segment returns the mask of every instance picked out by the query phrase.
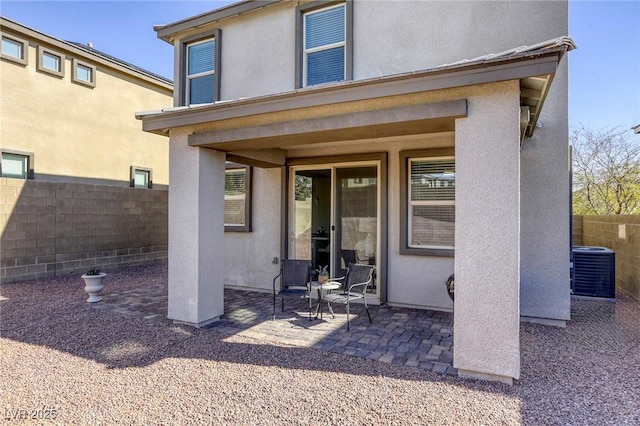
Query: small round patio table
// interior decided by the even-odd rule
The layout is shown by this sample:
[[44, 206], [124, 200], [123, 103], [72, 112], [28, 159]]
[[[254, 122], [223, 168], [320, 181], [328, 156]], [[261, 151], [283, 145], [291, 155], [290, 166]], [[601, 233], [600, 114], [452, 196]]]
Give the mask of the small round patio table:
[[[310, 285], [311, 285], [311, 290], [317, 290], [318, 296], [318, 300], [316, 308], [316, 319], [318, 318], [318, 314], [320, 314], [320, 319], [324, 318], [323, 317], [323, 312], [322, 307], [323, 295], [332, 290], [335, 290], [341, 288], [340, 284], [336, 282], [328, 281], [321, 283], [317, 281], [312, 281]], [[310, 312], [312, 308], [311, 298], [310, 299]]]

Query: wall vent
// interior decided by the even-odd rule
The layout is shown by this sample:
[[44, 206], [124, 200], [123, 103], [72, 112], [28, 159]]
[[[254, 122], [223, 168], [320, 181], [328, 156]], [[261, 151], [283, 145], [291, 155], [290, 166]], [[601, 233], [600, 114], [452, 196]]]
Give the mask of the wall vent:
[[615, 298], [615, 254], [613, 250], [603, 247], [581, 246], [575, 246], [573, 249], [573, 269], [572, 294], [576, 295], [609, 298]]

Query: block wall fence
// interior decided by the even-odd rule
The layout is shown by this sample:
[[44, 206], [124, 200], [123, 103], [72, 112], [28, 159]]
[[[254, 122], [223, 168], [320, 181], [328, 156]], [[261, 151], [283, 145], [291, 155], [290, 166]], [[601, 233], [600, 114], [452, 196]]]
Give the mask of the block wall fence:
[[574, 245], [607, 247], [615, 252], [616, 268], [616, 289], [621, 290], [640, 301], [640, 215], [589, 215], [587, 216], [573, 216], [573, 241]]
[[118, 267], [148, 264], [167, 260], [168, 224], [168, 191], [100, 185], [0, 178], [0, 282], [4, 283], [69, 274], [81, 274], [94, 267], [106, 270]]

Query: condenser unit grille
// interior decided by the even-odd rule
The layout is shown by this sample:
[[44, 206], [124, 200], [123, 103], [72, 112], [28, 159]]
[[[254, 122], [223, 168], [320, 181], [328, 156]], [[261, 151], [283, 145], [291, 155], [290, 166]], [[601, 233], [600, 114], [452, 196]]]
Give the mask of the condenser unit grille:
[[602, 247], [573, 247], [574, 262], [573, 281], [572, 288], [573, 294], [577, 295], [610, 298], [615, 298], [615, 254], [612, 250]]

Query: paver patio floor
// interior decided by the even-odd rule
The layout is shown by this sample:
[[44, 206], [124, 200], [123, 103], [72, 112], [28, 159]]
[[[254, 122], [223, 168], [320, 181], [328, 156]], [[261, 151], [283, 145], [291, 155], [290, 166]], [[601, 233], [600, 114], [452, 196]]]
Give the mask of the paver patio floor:
[[[208, 327], [227, 333], [295, 346], [308, 347], [396, 364], [418, 367], [439, 373], [457, 375], [457, 370], [452, 367], [453, 325], [453, 314], [446, 312], [391, 307], [387, 305], [368, 307], [373, 321], [369, 324], [363, 305], [351, 306], [350, 331], [346, 331], [346, 314], [343, 306], [335, 307], [335, 319], [325, 310], [322, 319], [309, 319], [308, 300], [285, 299], [285, 312], [280, 310], [280, 300], [277, 301], [276, 320], [272, 320], [273, 302], [272, 293], [225, 289], [225, 314], [221, 319]], [[94, 305], [96, 309], [107, 309], [127, 315], [138, 315], [150, 320], [167, 320], [167, 286], [154, 286], [127, 290], [120, 293], [104, 295], [103, 301]]]

